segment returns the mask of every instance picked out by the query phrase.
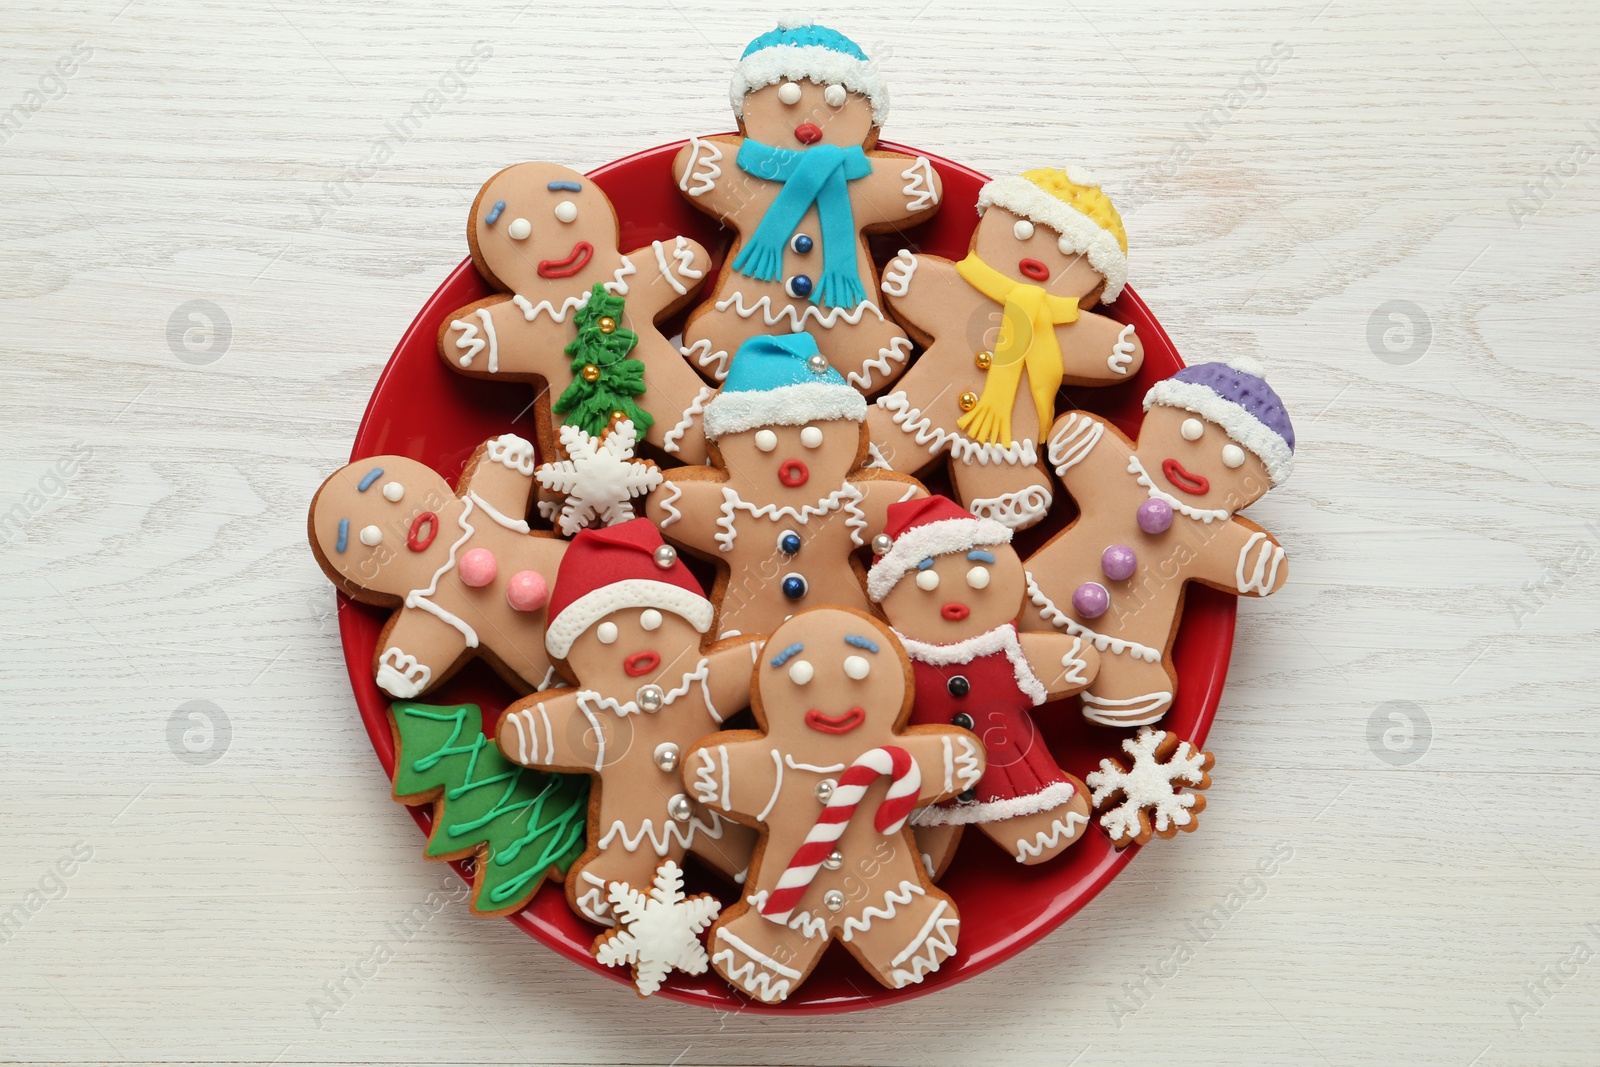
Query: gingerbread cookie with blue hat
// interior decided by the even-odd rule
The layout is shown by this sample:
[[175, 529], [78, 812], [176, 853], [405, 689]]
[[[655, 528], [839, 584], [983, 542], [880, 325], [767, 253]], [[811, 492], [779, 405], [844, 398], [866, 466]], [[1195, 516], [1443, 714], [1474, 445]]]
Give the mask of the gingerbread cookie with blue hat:
[[1144, 400], [1146, 415], [1135, 442], [1103, 418], [1081, 411], [1066, 413], [1053, 426], [1048, 446], [1049, 460], [1081, 511], [1077, 519], [1027, 560], [1029, 604], [1020, 624], [1025, 631], [1057, 630], [1088, 639], [1103, 654], [1100, 672], [1082, 696], [1085, 717], [1106, 726], [1135, 726], [1157, 722], [1173, 703], [1177, 680], [1169, 658], [1190, 581], [1238, 595], [1265, 596], [1280, 590], [1289, 575], [1284, 550], [1273, 536], [1238, 513], [1290, 475], [1296, 439], [1285, 407], [1256, 362], [1237, 359], [1187, 367], [1152, 387]]
[[723, 379], [730, 358], [749, 337], [778, 331], [811, 332], [850, 384], [866, 393], [886, 385], [906, 369], [913, 345], [899, 325], [883, 313], [866, 235], [909, 227], [933, 215], [942, 200], [942, 180], [926, 158], [879, 150], [876, 144], [890, 104], [882, 72], [858, 45], [836, 30], [812, 24], [784, 24], [752, 41], [737, 64], [730, 95], [741, 128], [738, 135], [691, 139], [674, 161], [673, 174], [685, 198], [737, 232], [728, 262], [711, 297], [690, 315], [683, 334], [684, 355], [709, 375]]
[[1053, 503], [1052, 483], [1041, 457], [1041, 438], [1054, 419], [1057, 393], [1062, 385], [1103, 386], [1128, 380], [1142, 367], [1143, 349], [1133, 328], [1090, 309], [1116, 301], [1127, 279], [1126, 238], [1120, 215], [1093, 179], [1079, 172], [1041, 169], [988, 182], [978, 196], [979, 221], [967, 257], [959, 262], [903, 250], [886, 266], [882, 286], [889, 306], [926, 350], [893, 391], [878, 398], [869, 418], [875, 464], [915, 474], [947, 462], [955, 496], [971, 512], [1020, 530], [1040, 522]]
[[870, 609], [863, 587], [864, 564], [854, 556], [882, 530], [890, 504], [927, 494], [920, 483], [906, 475], [861, 469], [866, 453], [866, 401], [831, 365], [808, 333], [749, 338], [741, 345], [722, 387], [706, 406], [704, 424], [714, 468], [672, 468], [647, 498], [647, 514], [671, 543], [720, 566], [712, 598], [718, 609], [717, 634], [768, 634], [789, 615], [820, 603]]

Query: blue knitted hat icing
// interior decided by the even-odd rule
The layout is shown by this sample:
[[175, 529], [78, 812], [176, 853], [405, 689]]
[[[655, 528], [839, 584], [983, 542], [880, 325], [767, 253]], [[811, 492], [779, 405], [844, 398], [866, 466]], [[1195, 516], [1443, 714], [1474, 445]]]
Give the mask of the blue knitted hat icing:
[[730, 98], [736, 114], [742, 119], [744, 98], [750, 92], [785, 81], [807, 80], [823, 85], [839, 84], [849, 91], [866, 96], [872, 105], [874, 126], [882, 126], [887, 118], [889, 99], [886, 83], [877, 67], [854, 41], [836, 30], [815, 24], [781, 25], [777, 28], [759, 35], [747, 46], [736, 68], [730, 90]]
[[745, 341], [734, 356], [721, 389], [706, 406], [704, 422], [706, 436], [713, 440], [722, 435], [770, 426], [792, 426], [843, 419], [861, 422], [866, 418], [866, 400], [831, 366], [814, 369], [810, 359], [820, 354], [816, 341], [807, 333], [752, 337]]

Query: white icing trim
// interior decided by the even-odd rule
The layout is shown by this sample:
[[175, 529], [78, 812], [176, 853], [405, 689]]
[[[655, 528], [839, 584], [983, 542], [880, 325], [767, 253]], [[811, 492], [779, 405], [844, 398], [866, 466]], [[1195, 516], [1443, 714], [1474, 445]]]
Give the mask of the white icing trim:
[[897, 968], [891, 971], [890, 977], [897, 989], [909, 984], [920, 984], [926, 975], [938, 970], [944, 960], [955, 954], [960, 925], [959, 918], [954, 915], [938, 918], [937, 928], [916, 948], [928, 950], [926, 956], [918, 955], [912, 957], [910, 971]]
[[658, 857], [667, 856], [675, 839], [683, 849], [689, 849], [698, 833], [713, 839], [721, 839], [724, 822], [716, 812], [707, 812], [713, 822], [707, 824], [695, 816], [683, 824], [669, 817], [664, 820], [659, 837], [655, 831], [654, 820], [646, 819], [631, 836], [621, 820], [615, 821], [606, 833], [596, 844], [597, 849], [603, 850], [619, 837], [623, 848], [630, 852], [637, 851], [639, 844], [647, 838]]
[[1175, 496], [1156, 487], [1137, 455], [1130, 455], [1127, 472], [1134, 475], [1140, 485], [1146, 488], [1148, 497], [1163, 500], [1187, 517], [1209, 524], [1214, 521], [1228, 521], [1231, 517], [1231, 512], [1226, 509], [1199, 509], [1185, 503]]
[[703, 420], [705, 437], [713, 441], [724, 435], [773, 426], [802, 426], [810, 423], [843, 420], [862, 422], [866, 417], [867, 406], [864, 397], [849, 385], [819, 382], [781, 386], [764, 390], [729, 390], [725, 387], [706, 404]]
[[765, 822], [769, 814], [777, 802], [782, 787], [783, 777], [783, 763], [778, 749], [772, 749], [771, 753], [775, 766], [776, 776], [773, 791], [767, 803], [756, 817], [758, 822]]
[[681, 512], [673, 505], [682, 495], [683, 489], [676, 483], [669, 480], [665, 482], [668, 492], [658, 502], [659, 506], [667, 513], [660, 524], [659, 528], [664, 530], [682, 518]]
[[926, 157], [918, 156], [908, 168], [899, 175], [908, 180], [901, 193], [907, 197], [907, 210], [915, 212], [924, 210], [940, 203], [930, 162]]
[[[941, 736], [943, 755], [943, 766], [944, 770], [942, 792], [947, 794], [954, 792], [954, 766], [953, 743], [951, 735], [947, 733]], [[914, 815], [912, 820], [914, 824]]]
[[1013, 529], [1024, 529], [1036, 524], [1046, 516], [1053, 503], [1053, 495], [1048, 487], [1036, 485], [995, 497], [980, 497], [966, 501], [966, 508], [979, 517], [993, 520]]
[[852, 326], [858, 325], [864, 313], [870, 310], [880, 322], [885, 320], [883, 314], [871, 300], [865, 298], [852, 309], [834, 307], [824, 310], [815, 304], [807, 303], [801, 305], [785, 304], [774, 314], [771, 294], [764, 294], [752, 305], [746, 306], [743, 292], [735, 290], [715, 304], [717, 311], [727, 311], [731, 306], [739, 317], [747, 319], [761, 311], [764, 324], [770, 329], [786, 319], [790, 322], [789, 331], [793, 333], [803, 332], [807, 322], [814, 321], [822, 328], [831, 329], [841, 318]]
[[1105, 289], [1101, 299], [1106, 305], [1114, 302], [1127, 283], [1127, 257], [1116, 237], [1088, 216], [1019, 175], [993, 180], [982, 187], [976, 204], [980, 218], [989, 207], [996, 205], [1039, 224], [1048, 226], [1070, 241], [1079, 253], [1084, 254], [1093, 268], [1105, 278]]
[[797, 979], [801, 976], [800, 972], [786, 966], [760, 952], [724, 928], [720, 928], [717, 932], [718, 938], [724, 940], [751, 959], [785, 977]]
[[902, 248], [890, 262], [885, 266], [880, 286], [883, 292], [894, 297], [905, 297], [919, 264], [917, 257], [908, 249]]
[[979, 803], [932, 806], [922, 808], [913, 813], [910, 821], [913, 826], [959, 826], [980, 823], [990, 823], [1051, 810], [1071, 801], [1079, 793], [1071, 782], [1054, 782], [1037, 792], [1029, 795]]
[[693, 346], [679, 346], [680, 354], [686, 359], [694, 361], [696, 366], [703, 370], [715, 364], [710, 373], [719, 383], [726, 378], [730, 356], [726, 350], [713, 350], [711, 342], [707, 337], [696, 341]]
[[493, 521], [499, 525], [514, 532], [525, 534], [531, 533], [530, 528], [526, 521], [512, 518], [504, 514], [486, 501], [475, 491], [469, 490], [467, 495], [475, 505], [479, 508]]
[[[558, 309], [549, 299], [543, 299], [535, 305], [520, 293], [513, 294], [512, 301], [522, 312], [526, 321], [534, 322], [540, 314], [547, 314], [556, 324], [564, 324], [569, 314], [587, 306], [592, 290], [586, 290], [578, 295], [564, 297]], [[630, 290], [624, 278], [637, 273], [637, 269], [624, 254], [621, 258], [621, 264], [614, 273], [612, 281], [603, 283], [606, 291], [613, 295], [626, 296]]]
[[696, 254], [685, 237], [677, 236], [671, 254], [672, 264], [669, 265], [665, 247], [660, 240], [653, 241], [652, 245], [661, 275], [679, 295], [687, 295], [688, 289], [679, 279], [683, 278], [697, 282], [704, 277], [704, 271], [695, 269], [692, 265]]
[[474, 506], [471, 498], [462, 498], [463, 508], [457, 519], [463, 533], [451, 546], [447, 560], [434, 574], [428, 588], [408, 592], [403, 602], [406, 608], [416, 608], [429, 612], [461, 633], [468, 648], [477, 648], [479, 643], [475, 630], [462, 619], [433, 602], [430, 598], [437, 594], [440, 578], [455, 567], [458, 550], [475, 532], [468, 520]]
[[712, 805], [721, 802], [721, 806], [726, 807], [726, 798], [719, 793], [717, 782], [713, 774], [716, 764], [709, 748], [701, 748], [696, 753], [702, 763], [696, 768], [694, 781], [688, 783], [696, 798], [703, 805]]
[[736, 513], [742, 511], [757, 519], [781, 519], [786, 517], [806, 526], [812, 518], [828, 515], [843, 508], [853, 544], [861, 548], [865, 543], [860, 536], [867, 524], [865, 515], [858, 506], [865, 494], [852, 483], [846, 482], [841, 487], [820, 500], [817, 504], [803, 504], [798, 510], [790, 505], [765, 504], [758, 507], [743, 500], [734, 489], [725, 485], [722, 490], [724, 499], [717, 524], [719, 531], [713, 538], [722, 552], [731, 552], [739, 532], [736, 523]]
[[375, 676], [377, 686], [398, 699], [411, 699], [425, 691], [432, 678], [431, 668], [396, 646], [390, 646], [381, 654]]
[[913, 639], [895, 630], [911, 659], [936, 667], [964, 666], [979, 658], [1003, 652], [1013, 669], [1015, 681], [1020, 691], [1031, 699], [1036, 707], [1048, 700], [1046, 690], [1033, 671], [1022, 648], [1014, 624], [1008, 623], [989, 631], [951, 644], [934, 644]]
[[791, 755], [785, 754], [784, 759], [790, 769], [807, 771], [824, 774], [830, 774], [844, 771], [848, 767], [844, 762], [830, 765], [815, 765], [795, 761]]
[[509, 469], [530, 477], [533, 475], [535, 467], [534, 458], [535, 449], [532, 443], [518, 435], [507, 433], [487, 443], [486, 456], [489, 460], [499, 463]]
[[[828, 918], [814, 915], [804, 909], [792, 912], [786, 923], [790, 928], [798, 931], [809, 940], [828, 936]], [[761, 890], [745, 899], [757, 912], [764, 906], [769, 895], [767, 890]]]
[[1030, 570], [1027, 574], [1027, 590], [1030, 601], [1038, 608], [1041, 618], [1058, 628], [1064, 629], [1070, 634], [1089, 640], [1099, 652], [1109, 651], [1115, 655], [1128, 654], [1149, 663], [1161, 663], [1161, 651], [1138, 642], [1097, 633], [1073, 619], [1060, 610], [1038, 585]]
[[1063, 669], [1061, 680], [1064, 684], [1083, 686], [1088, 685], [1089, 679], [1083, 674], [1088, 662], [1081, 656], [1085, 643], [1084, 637], [1074, 636], [1072, 649], [1062, 657], [1061, 662]]
[[897, 967], [907, 959], [921, 944], [926, 939], [940, 917], [948, 907], [948, 901], [940, 900], [928, 920], [905, 948], [891, 960], [891, 967]]
[[991, 519], [974, 517], [970, 518], [940, 520], [910, 528], [894, 539], [890, 551], [878, 559], [869, 570], [867, 589], [870, 600], [878, 603], [888, 594], [904, 575], [924, 559], [957, 552], [964, 553], [980, 545], [1009, 545], [1014, 535], [1011, 529]]
[[887, 376], [891, 370], [891, 364], [906, 364], [912, 351], [912, 342], [907, 337], [897, 336], [890, 340], [889, 347], [879, 349], [878, 354], [875, 358], [864, 361], [858, 371], [851, 371], [846, 376], [846, 380], [857, 389], [869, 390], [874, 387], [873, 371], [880, 372]]
[[699, 594], [669, 583], [651, 579], [636, 578], [622, 580], [597, 588], [575, 600], [547, 623], [546, 648], [554, 658], [565, 658], [574, 640], [598, 620], [614, 611], [630, 608], [654, 607], [680, 615], [703, 634], [710, 628], [714, 611], [712, 604]]
[[1114, 373], [1120, 376], [1127, 375], [1138, 341], [1133, 324], [1126, 324], [1122, 329], [1107, 361], [1108, 368]]
[[779, 44], [765, 47], [740, 60], [735, 70], [730, 87], [730, 101], [737, 116], [742, 120], [744, 98], [750, 92], [787, 80], [808, 80], [821, 85], [839, 84], [850, 91], [867, 97], [872, 106], [873, 126], [880, 127], [886, 122], [889, 105], [888, 88], [881, 72], [872, 60], [864, 61], [824, 46]]
[[892, 467], [879, 449], [876, 443], [869, 441], [868, 446], [868, 459], [862, 464], [862, 469], [871, 469], [892, 470]]
[[577, 703], [578, 709], [590, 723], [595, 735], [597, 749], [594, 769], [597, 773], [604, 768], [605, 746], [605, 731], [596, 715], [581, 699]]
[[[1248, 594], [1255, 588], [1264, 596], [1272, 593], [1278, 570], [1285, 557], [1282, 547], [1270, 541], [1263, 532], [1254, 532], [1241, 549], [1236, 570], [1236, 584], [1240, 594]], [[1259, 544], [1260, 548], [1252, 573], [1247, 577], [1245, 571], [1250, 553]]]
[[1218, 425], [1237, 443], [1256, 455], [1263, 463], [1273, 485], [1281, 484], [1292, 473], [1293, 453], [1286, 441], [1240, 405], [1224, 398], [1205, 385], [1169, 378], [1158, 382], [1149, 390], [1144, 401], [1145, 412], [1158, 404], [1190, 411]]
[[1018, 863], [1024, 863], [1030, 858], [1037, 858], [1047, 849], [1055, 849], [1059, 844], [1063, 835], [1069, 835], [1072, 841], [1077, 839], [1079, 827], [1086, 827], [1089, 821], [1088, 816], [1078, 811], [1067, 811], [1053, 820], [1049, 832], [1041, 830], [1036, 833], [1031, 843], [1025, 838], [1018, 838], [1015, 847], [1015, 857]]
[[555, 751], [551, 724], [544, 703], [540, 702], [531, 709], [524, 709], [507, 717], [517, 734], [517, 761], [530, 767], [540, 763], [540, 748], [539, 735], [534, 720], [536, 711], [544, 727], [545, 739], [545, 759], [553, 759]]
[[1061, 428], [1050, 438], [1048, 446], [1048, 457], [1058, 476], [1064, 479], [1066, 471], [1084, 460], [1103, 437], [1105, 430], [1104, 423], [1076, 411], [1068, 414]]
[[869, 931], [875, 918], [893, 919], [899, 905], [909, 904], [913, 897], [926, 895], [925, 890], [920, 886], [908, 880], [902, 880], [897, 888], [886, 891], [884, 899], [884, 907], [870, 906], [864, 909], [858, 917], [848, 917], [843, 920], [841, 938], [847, 942], [851, 941], [856, 933]]
[[[662, 710], [687, 694], [696, 682], [700, 684], [703, 698], [709, 703], [709, 658], [702, 657], [694, 670], [683, 674], [679, 684], [664, 694]], [[579, 691], [575, 698], [581, 706], [591, 706], [596, 710], [610, 710], [620, 717], [636, 714], [645, 714], [639, 707], [636, 699], [620, 702], [614, 698], [604, 696], [596, 690], [585, 689]]]
[[1086, 719], [1102, 725], [1115, 726], [1141, 726], [1153, 723], [1162, 717], [1172, 702], [1173, 694], [1166, 690], [1123, 699], [1104, 698], [1089, 692], [1082, 693], [1083, 713]]
[[955, 757], [956, 766], [955, 773], [957, 783], [963, 791], [974, 787], [982, 777], [985, 769], [980, 757], [980, 749], [970, 738], [957, 736], [963, 751]]
[[904, 432], [912, 436], [916, 444], [932, 455], [946, 450], [954, 458], [964, 463], [982, 465], [1034, 465], [1037, 461], [1037, 452], [1032, 439], [1025, 439], [1003, 446], [996, 443], [984, 444], [974, 441], [958, 430], [946, 430], [934, 427], [931, 418], [923, 415], [921, 409], [912, 407], [905, 391], [898, 390], [876, 400], [877, 406], [891, 413], [892, 421]]
[[589, 921], [602, 926], [616, 926], [615, 919], [610, 915], [611, 905], [606, 896], [606, 888], [604, 880], [584, 870], [581, 874], [582, 880], [590, 884], [591, 888], [585, 890], [575, 901], [577, 909]]
[[477, 327], [468, 320], [452, 320], [451, 329], [461, 331], [461, 336], [455, 339], [456, 348], [468, 350], [458, 361], [463, 368], [470, 368], [476, 355], [487, 346], [488, 353], [487, 366], [488, 373], [498, 373], [497, 339], [491, 315], [486, 308], [479, 308], [474, 313], [482, 324], [485, 338], [479, 339]]
[[[716, 182], [723, 172], [718, 163], [724, 158], [721, 149], [713, 142], [690, 136], [690, 155], [678, 188], [691, 197], [697, 198], [715, 187]], [[692, 189], [689, 184], [692, 179], [696, 184]]]

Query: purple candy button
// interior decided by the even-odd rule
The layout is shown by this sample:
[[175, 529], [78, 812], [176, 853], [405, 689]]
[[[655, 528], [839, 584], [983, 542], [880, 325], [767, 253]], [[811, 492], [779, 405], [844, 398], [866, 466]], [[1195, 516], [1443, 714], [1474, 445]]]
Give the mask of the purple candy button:
[[1133, 549], [1125, 545], [1112, 545], [1105, 549], [1102, 555], [1102, 570], [1109, 579], [1120, 581], [1130, 578], [1135, 572], [1137, 565], [1137, 556]]
[[1173, 519], [1173, 508], [1167, 501], [1157, 498], [1149, 498], [1137, 508], [1137, 523], [1142, 531], [1152, 535], [1166, 532], [1171, 526]]
[[1081, 616], [1087, 619], [1096, 619], [1108, 610], [1111, 596], [1105, 586], [1095, 582], [1081, 584], [1075, 591], [1072, 598], [1074, 610]]

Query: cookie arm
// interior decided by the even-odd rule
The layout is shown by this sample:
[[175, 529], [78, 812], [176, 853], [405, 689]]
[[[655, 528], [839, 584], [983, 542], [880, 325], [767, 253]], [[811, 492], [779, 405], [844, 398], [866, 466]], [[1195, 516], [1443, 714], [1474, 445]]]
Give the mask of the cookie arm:
[[926, 497], [928, 493], [921, 483], [907, 475], [876, 469], [861, 471], [851, 476], [853, 484], [864, 493], [858, 504], [867, 524], [858, 536], [867, 545], [887, 525], [887, 510], [890, 505], [902, 501]]
[[952, 798], [974, 786], [985, 772], [986, 759], [982, 744], [976, 736], [969, 731], [941, 726], [908, 727], [893, 743], [905, 749], [917, 763], [921, 778], [921, 787], [918, 800], [920, 806]]
[[764, 640], [759, 637], [739, 637], [718, 644], [708, 656], [708, 675], [706, 684], [713, 716], [720, 723], [750, 706], [754, 667]]
[[398, 699], [412, 699], [445, 681], [467, 650], [466, 639], [460, 631], [422, 608], [406, 607], [396, 612], [380, 639], [374, 661], [374, 679], [381, 690]]
[[742, 139], [734, 135], [708, 138], [693, 137], [675, 156], [672, 169], [673, 178], [679, 189], [698, 209], [722, 219], [737, 210], [747, 200], [742, 194], [747, 178], [737, 167], [736, 158]]
[[517, 701], [500, 718], [496, 731], [497, 745], [507, 758], [524, 766], [570, 773], [596, 773], [603, 767], [611, 750], [612, 735], [617, 717], [609, 711], [586, 710], [579, 698], [581, 690], [549, 690]]
[[700, 552], [709, 554], [717, 551], [715, 518], [722, 504], [722, 481], [684, 477], [692, 472], [704, 471], [709, 476], [717, 473], [705, 468], [675, 469], [645, 500], [645, 515], [660, 528], [664, 536]]
[[1263, 597], [1280, 590], [1287, 581], [1288, 569], [1284, 549], [1272, 536], [1250, 520], [1236, 517], [1217, 531], [1214, 539], [1206, 544], [1194, 566], [1191, 577], [1222, 590], [1248, 596]]
[[1100, 667], [1100, 655], [1089, 642], [1080, 637], [1052, 632], [1019, 633], [1020, 644], [1031, 668], [1045, 689], [1048, 699], [1055, 700], [1081, 691], [1095, 678]]
[[534, 444], [519, 436], [508, 433], [485, 443], [475, 453], [464, 472], [457, 490], [462, 497], [472, 499], [475, 507], [487, 512], [487, 518], [520, 532], [527, 532], [526, 518], [530, 500], [536, 490]]
[[[975, 307], [980, 303], [991, 305], [994, 327], [999, 328], [1002, 307], [979, 294], [957, 271], [954, 262], [935, 256], [914, 254], [903, 248], [885, 267], [880, 287], [888, 305], [914, 332], [926, 338], [959, 337], [972, 320]], [[914, 374], [918, 368], [913, 367], [906, 375]]]
[[851, 183], [852, 204], [856, 209], [857, 222], [864, 228], [881, 228], [922, 218], [935, 212], [942, 200], [943, 188], [941, 178], [925, 157], [885, 152], [873, 152], [868, 154], [872, 165], [872, 174]]
[[471, 377], [560, 378], [568, 372], [569, 360], [562, 349], [570, 342], [570, 322], [556, 323], [546, 314], [529, 319], [522, 306], [527, 303], [520, 297], [500, 295], [470, 304], [447, 317], [440, 327], [436, 345], [442, 360], [454, 371]]
[[1095, 486], [1125, 478], [1128, 461], [1135, 451], [1134, 445], [1104, 418], [1082, 411], [1072, 411], [1060, 416], [1051, 427], [1047, 450], [1049, 464], [1068, 491], [1076, 497], [1091, 495]]
[[1074, 323], [1056, 327], [1056, 333], [1064, 365], [1064, 378], [1068, 383], [1094, 385], [1124, 381], [1135, 375], [1143, 365], [1144, 348], [1132, 324], [1125, 325], [1103, 315], [1084, 311]]
[[760, 733], [753, 731], [729, 731], [713, 735], [690, 750], [683, 764], [683, 779], [690, 796], [704, 806], [734, 815], [744, 822], [755, 824], [761, 815], [771, 810], [781, 781], [779, 760], [774, 757], [775, 747]]
[[629, 328], [638, 333], [645, 332], [639, 327], [647, 323], [647, 328], [692, 300], [705, 278], [710, 266], [710, 254], [699, 243], [681, 236], [662, 241], [656, 241], [626, 254], [626, 258], [639, 269], [639, 280], [630, 288], [627, 298], [627, 316], [636, 320]]

